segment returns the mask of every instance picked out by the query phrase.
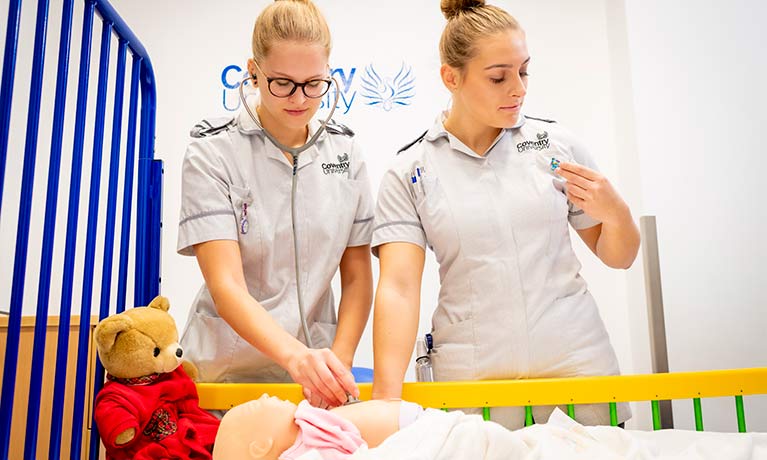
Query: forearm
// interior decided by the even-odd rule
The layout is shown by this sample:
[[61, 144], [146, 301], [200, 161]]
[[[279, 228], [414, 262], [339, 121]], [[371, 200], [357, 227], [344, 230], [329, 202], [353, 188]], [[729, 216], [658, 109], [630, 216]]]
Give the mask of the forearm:
[[404, 292], [380, 282], [375, 298], [374, 324], [373, 330], [374, 338], [374, 373], [373, 399], [397, 398], [401, 397], [402, 385], [410, 356], [413, 349], [418, 326], [420, 297], [420, 291]]
[[306, 346], [284, 330], [271, 316], [249, 293], [246, 288], [236, 283], [219, 282], [208, 286], [219, 314], [235, 331], [240, 336], [283, 368], [287, 368], [290, 357], [294, 355]]
[[605, 264], [613, 268], [621, 268], [626, 269], [630, 267], [635, 259], [637, 254], [640, 242], [640, 238], [639, 231], [634, 221], [629, 208], [626, 206], [617, 215], [615, 219], [608, 221], [602, 223], [601, 232], [596, 245], [596, 254]]
[[357, 274], [354, 279], [342, 284], [342, 293], [339, 305], [338, 322], [337, 330], [332, 349], [335, 354], [346, 366], [351, 367], [358, 344], [369, 317], [372, 300], [372, 275], [369, 271]]

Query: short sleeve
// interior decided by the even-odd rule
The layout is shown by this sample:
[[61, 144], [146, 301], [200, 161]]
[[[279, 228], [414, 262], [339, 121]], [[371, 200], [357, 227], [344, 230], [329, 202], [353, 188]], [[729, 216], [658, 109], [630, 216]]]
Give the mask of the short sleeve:
[[[590, 228], [602, 223], [588, 215], [580, 208], [568, 200], [568, 205], [569, 209], [568, 216], [568, 221], [574, 229], [579, 230]], [[598, 167], [590, 153], [583, 144], [573, 137], [575, 136], [568, 135], [574, 161], [579, 164], [599, 172]]]
[[363, 246], [370, 244], [373, 232], [374, 206], [370, 182], [366, 165], [358, 148], [354, 146], [353, 153], [357, 167], [353, 178], [355, 182], [355, 186], [359, 188], [360, 195], [347, 247]]
[[411, 194], [409, 185], [404, 174], [399, 174], [396, 169], [390, 169], [383, 178], [379, 190], [375, 214], [373, 236], [372, 240], [373, 254], [378, 255], [377, 246], [393, 242], [406, 242], [415, 244], [426, 249], [426, 236], [417, 211], [413, 195]]
[[227, 174], [220, 157], [209, 140], [194, 141], [188, 148], [182, 167], [182, 193], [177, 248], [177, 252], [182, 255], [194, 255], [192, 246], [199, 243], [215, 240], [238, 240], [237, 223], [230, 196], [230, 188]]

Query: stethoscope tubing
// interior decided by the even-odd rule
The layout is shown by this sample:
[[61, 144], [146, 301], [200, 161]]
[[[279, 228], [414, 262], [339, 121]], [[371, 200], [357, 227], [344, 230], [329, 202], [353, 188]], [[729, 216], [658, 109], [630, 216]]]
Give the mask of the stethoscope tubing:
[[294, 258], [296, 289], [298, 305], [302, 329], [306, 340], [306, 345], [310, 348], [314, 348], [312, 339], [310, 335], [304, 308], [303, 299], [301, 288], [297, 236], [296, 228], [295, 201], [297, 186], [298, 157], [300, 153], [312, 147], [317, 141], [329, 122], [332, 118], [338, 102], [340, 94], [338, 83], [334, 77], [330, 76], [336, 88], [335, 95], [335, 99], [328, 116], [322, 121], [320, 126], [317, 130], [305, 144], [299, 147], [290, 147], [283, 144], [279, 141], [263, 127], [251, 109], [246, 100], [243, 89], [244, 83], [252, 78], [249, 76], [242, 80], [239, 86], [239, 95], [242, 104], [253, 121], [263, 132], [268, 139], [280, 150], [291, 155], [293, 168], [291, 192], [291, 219], [294, 254]]

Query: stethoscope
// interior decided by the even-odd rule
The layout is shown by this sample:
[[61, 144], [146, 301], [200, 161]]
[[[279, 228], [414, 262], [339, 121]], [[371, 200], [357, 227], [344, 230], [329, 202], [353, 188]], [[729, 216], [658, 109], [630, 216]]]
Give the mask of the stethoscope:
[[[300, 280], [299, 260], [296, 228], [295, 207], [295, 198], [297, 186], [297, 174], [299, 154], [315, 145], [319, 137], [326, 128], [327, 123], [331, 120], [340, 96], [339, 85], [334, 77], [330, 77], [336, 88], [334, 102], [328, 115], [317, 130], [305, 144], [299, 147], [290, 147], [283, 144], [264, 128], [251, 110], [246, 100], [243, 89], [244, 83], [251, 79], [256, 80], [255, 75], [249, 75], [242, 80], [239, 86], [239, 96], [242, 104], [253, 121], [262, 131], [269, 140], [279, 149], [291, 155], [292, 159], [291, 217], [294, 252], [294, 257], [296, 288], [299, 311], [302, 329], [305, 337], [307, 346], [313, 349], [313, 342], [310, 335], [304, 309]], [[247, 221], [243, 221], [242, 227], [247, 229]]]

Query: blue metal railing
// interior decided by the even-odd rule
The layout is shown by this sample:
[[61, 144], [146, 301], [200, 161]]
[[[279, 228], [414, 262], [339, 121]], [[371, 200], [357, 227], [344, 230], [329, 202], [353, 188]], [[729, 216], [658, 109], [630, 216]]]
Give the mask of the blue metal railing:
[[[154, 156], [156, 93], [153, 69], [146, 49], [106, 0], [84, 0], [77, 97], [74, 124], [62, 285], [48, 458], [62, 458], [65, 390], [74, 395], [69, 458], [84, 458], [82, 432], [86, 409], [87, 367], [92, 352], [89, 348], [97, 238], [103, 238], [99, 318], [110, 315], [110, 304], [120, 312], [126, 307], [135, 167], [138, 163], [136, 201], [135, 258], [133, 303], [145, 305], [159, 292], [162, 182], [162, 164]], [[0, 407], [0, 458], [10, 458], [11, 436], [13, 422], [14, 401], [23, 305], [33, 303], [24, 299], [34, 183], [38, 147], [49, 0], [38, 0], [30, 91], [10, 305]], [[24, 459], [34, 459], [42, 456], [37, 450], [47, 324], [62, 151], [74, 0], [62, 0], [62, 15], [52, 133], [49, 161], [32, 359], [25, 427]], [[17, 52], [20, 32], [21, 0], [10, 0], [0, 98], [0, 209], [2, 213]], [[82, 288], [75, 388], [67, 387], [67, 363], [76, 358], [69, 356], [68, 344], [75, 272], [75, 249], [85, 236], [85, 261], [79, 282]], [[100, 184], [110, 68], [110, 46], [113, 39], [118, 40], [106, 203], [106, 217], [103, 234], [99, 233], [100, 198], [105, 195]], [[86, 126], [94, 13], [101, 17], [102, 28], [95, 121], [92, 126]], [[94, 132], [91, 159], [87, 230], [84, 236], [78, 225], [85, 132]], [[122, 207], [116, 296], [111, 292], [118, 204]], [[125, 78], [128, 50], [132, 58], [127, 132], [123, 133]], [[98, 457], [98, 434], [93, 426], [88, 456]], [[103, 383], [103, 369], [97, 364], [94, 395]], [[122, 195], [117, 190], [121, 176], [123, 181]], [[119, 172], [122, 158], [125, 171]]]

